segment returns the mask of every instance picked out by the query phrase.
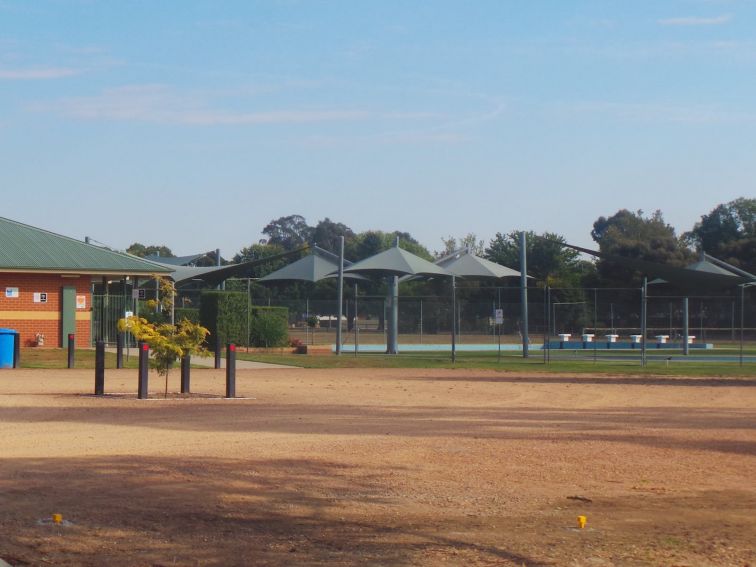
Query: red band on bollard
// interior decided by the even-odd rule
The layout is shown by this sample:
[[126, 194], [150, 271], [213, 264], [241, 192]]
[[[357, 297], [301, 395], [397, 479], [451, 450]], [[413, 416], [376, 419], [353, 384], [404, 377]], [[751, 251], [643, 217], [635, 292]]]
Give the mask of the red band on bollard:
[[233, 352], [234, 351], [236, 350], [236, 345], [234, 344], [230, 344], [229, 346], [229, 350]]
[[69, 340], [73, 340], [75, 338], [75, 334], [68, 334], [68, 338]]
[[142, 350], [144, 351], [148, 351], [149, 349], [149, 345], [145, 343], [145, 344], [142, 345]]

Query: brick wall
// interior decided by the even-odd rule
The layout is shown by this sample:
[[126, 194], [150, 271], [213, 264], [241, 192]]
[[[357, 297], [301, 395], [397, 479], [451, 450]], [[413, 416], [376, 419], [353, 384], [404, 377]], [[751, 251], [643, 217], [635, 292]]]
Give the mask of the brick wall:
[[[91, 276], [81, 275], [77, 277], [65, 277], [55, 274], [24, 274], [0, 273], [0, 327], [14, 329], [20, 333], [22, 346], [36, 346], [36, 334], [41, 333], [45, 335], [44, 347], [60, 347], [62, 327], [61, 308], [63, 287], [76, 287], [76, 296], [85, 296], [87, 306], [83, 309], [76, 309], [76, 346], [86, 347], [90, 345], [91, 293]], [[19, 298], [6, 298], [6, 288], [19, 288]], [[34, 302], [34, 293], [47, 293], [47, 303]]]

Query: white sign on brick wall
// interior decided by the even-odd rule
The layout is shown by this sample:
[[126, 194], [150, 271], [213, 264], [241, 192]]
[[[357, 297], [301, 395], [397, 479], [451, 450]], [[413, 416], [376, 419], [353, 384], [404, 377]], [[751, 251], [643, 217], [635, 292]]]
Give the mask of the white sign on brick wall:
[[47, 301], [47, 293], [45, 292], [34, 292], [33, 295], [33, 302], [36, 303], [46, 303]]
[[18, 298], [19, 296], [19, 288], [15, 287], [6, 287], [5, 292], [5, 297], [8, 298]]

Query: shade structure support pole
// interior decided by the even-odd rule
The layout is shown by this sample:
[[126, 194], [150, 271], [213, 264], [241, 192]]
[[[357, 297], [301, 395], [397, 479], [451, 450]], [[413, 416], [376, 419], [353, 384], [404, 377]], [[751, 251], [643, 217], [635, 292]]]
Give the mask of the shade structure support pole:
[[388, 305], [387, 344], [387, 354], [398, 354], [398, 286], [399, 288], [398, 276], [388, 276], [388, 282], [389, 292], [387, 298]]
[[456, 362], [456, 349], [457, 321], [456, 290], [456, 277], [452, 276], [451, 280], [452, 294], [452, 302], [451, 333], [451, 356], [452, 362]]
[[354, 355], [357, 356], [359, 349], [359, 329], [358, 306], [358, 284], [355, 280], [354, 287], [354, 319], [355, 341]]
[[684, 297], [683, 300], [683, 354], [687, 356], [689, 353], [689, 304], [688, 297]]
[[524, 359], [529, 357], [528, 317], [528, 304], [527, 281], [527, 273], [526, 232], [520, 231], [520, 273], [521, 303], [521, 318], [522, 350]]
[[740, 321], [739, 364], [742, 368], [743, 365], [744, 343], [744, 329], [745, 307], [745, 285], [740, 285]]
[[338, 276], [338, 306], [336, 338], [336, 354], [340, 356], [342, 348], [342, 327], [343, 305], [344, 262], [344, 236], [339, 236], [339, 253]]
[[647, 277], [644, 277], [641, 292], [642, 299], [641, 312], [641, 362], [642, 368], [646, 366], [647, 324]]

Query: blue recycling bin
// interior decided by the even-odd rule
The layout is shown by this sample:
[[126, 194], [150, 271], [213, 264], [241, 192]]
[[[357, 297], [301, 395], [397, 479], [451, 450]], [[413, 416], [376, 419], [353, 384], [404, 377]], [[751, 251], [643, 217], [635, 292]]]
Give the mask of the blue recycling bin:
[[12, 329], [1, 328], [0, 331], [0, 368], [13, 368], [14, 364], [14, 343], [16, 331]]

